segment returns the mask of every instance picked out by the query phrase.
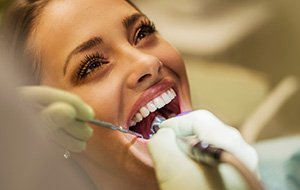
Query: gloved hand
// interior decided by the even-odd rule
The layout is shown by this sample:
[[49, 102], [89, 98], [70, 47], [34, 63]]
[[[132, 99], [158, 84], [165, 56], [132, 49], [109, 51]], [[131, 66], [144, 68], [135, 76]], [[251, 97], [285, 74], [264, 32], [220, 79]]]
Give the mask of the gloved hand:
[[88, 120], [94, 118], [94, 112], [92, 108], [81, 100], [78, 96], [75, 95], [62, 90], [57, 89], [45, 86], [28, 86], [20, 88], [21, 96], [30, 101], [33, 102], [34, 106], [37, 106], [41, 108], [41, 116], [42, 120], [47, 127], [44, 127], [50, 132], [50, 136], [53, 140], [66, 149], [73, 152], [80, 152], [86, 149], [86, 141], [91, 137], [93, 133], [93, 129], [87, 125], [83, 122], [77, 121], [76, 118], [83, 120]]
[[[230, 189], [246, 189], [246, 184], [242, 182], [241, 177], [231, 168], [219, 167], [220, 173], [216, 172], [216, 168], [197, 164], [192, 159], [187, 156], [188, 148], [181, 143], [180, 138], [195, 135], [201, 140], [223, 149], [231, 153], [243, 162], [250, 170], [255, 171], [258, 159], [255, 150], [243, 140], [239, 132], [235, 129], [226, 125], [209, 112], [204, 110], [198, 110], [185, 115], [166, 120], [160, 125], [161, 129], [151, 138], [148, 144], [149, 150], [154, 162], [154, 166], [161, 190], [182, 189], [224, 189], [224, 185]], [[232, 180], [233, 178], [232, 184], [228, 183], [228, 174]], [[221, 173], [223, 180], [225, 176], [223, 183], [220, 175]]]

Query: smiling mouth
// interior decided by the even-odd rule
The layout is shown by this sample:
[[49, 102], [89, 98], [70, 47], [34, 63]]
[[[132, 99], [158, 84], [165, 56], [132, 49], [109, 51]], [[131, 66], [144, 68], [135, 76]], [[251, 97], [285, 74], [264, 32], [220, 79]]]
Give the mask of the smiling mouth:
[[172, 88], [168, 90], [167, 90], [157, 97], [153, 99], [139, 109], [139, 110], [134, 116], [130, 123], [130, 125], [129, 129], [142, 135], [144, 139], [149, 139], [155, 132], [151, 129], [151, 125], [155, 117], [160, 116], [161, 116], [167, 119], [175, 116], [179, 114], [180, 112], [179, 100], [174, 90]]

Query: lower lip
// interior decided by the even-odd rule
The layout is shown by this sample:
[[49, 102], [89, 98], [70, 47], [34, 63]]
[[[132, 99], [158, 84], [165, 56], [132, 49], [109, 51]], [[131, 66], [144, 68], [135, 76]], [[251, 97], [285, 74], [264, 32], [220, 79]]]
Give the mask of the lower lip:
[[149, 142], [149, 139], [146, 139], [137, 137], [137, 141], [142, 143], [145, 144]]

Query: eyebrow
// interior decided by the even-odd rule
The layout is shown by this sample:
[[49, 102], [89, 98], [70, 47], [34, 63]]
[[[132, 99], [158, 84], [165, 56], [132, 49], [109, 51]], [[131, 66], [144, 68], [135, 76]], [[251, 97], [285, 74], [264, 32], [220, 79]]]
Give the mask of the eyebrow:
[[[69, 66], [70, 61], [74, 55], [78, 54], [91, 49], [102, 44], [103, 42], [102, 38], [100, 37], [94, 37], [84, 42], [78, 46], [69, 54], [67, 58], [64, 66], [63, 73], [65, 75], [67, 70], [68, 64]], [[142, 17], [148, 18], [143, 14], [141, 13], [135, 13], [131, 15], [124, 18], [122, 22], [124, 28], [128, 30], [130, 28], [134, 25], [135, 25], [138, 20]]]
[[126, 28], [124, 29], [128, 29], [130, 28], [142, 17], [146, 17], [144, 14], [140, 13], [136, 13], [131, 15], [127, 17], [125, 17], [125, 19], [123, 21], [123, 26]]
[[74, 49], [68, 56], [65, 63], [63, 72], [65, 76], [66, 72], [66, 71], [72, 57], [75, 55], [88, 50], [93, 48], [103, 43], [103, 41], [101, 37], [96, 37], [89, 39], [90, 40], [84, 42]]

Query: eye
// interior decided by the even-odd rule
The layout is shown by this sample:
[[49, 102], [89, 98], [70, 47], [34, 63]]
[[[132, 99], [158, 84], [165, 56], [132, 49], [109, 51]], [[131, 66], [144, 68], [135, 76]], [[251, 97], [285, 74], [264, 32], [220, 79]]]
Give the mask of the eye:
[[137, 45], [141, 40], [150, 35], [156, 32], [156, 28], [153, 22], [152, 22], [148, 20], [144, 21], [142, 21], [139, 26], [137, 30], [136, 29], [136, 34], [134, 40], [134, 44]]
[[81, 61], [81, 64], [77, 72], [76, 77], [76, 81], [80, 81], [85, 79], [86, 77], [102, 67], [104, 64], [108, 64], [110, 62], [107, 60], [102, 56], [98, 53], [91, 55], [86, 55], [84, 60]]

